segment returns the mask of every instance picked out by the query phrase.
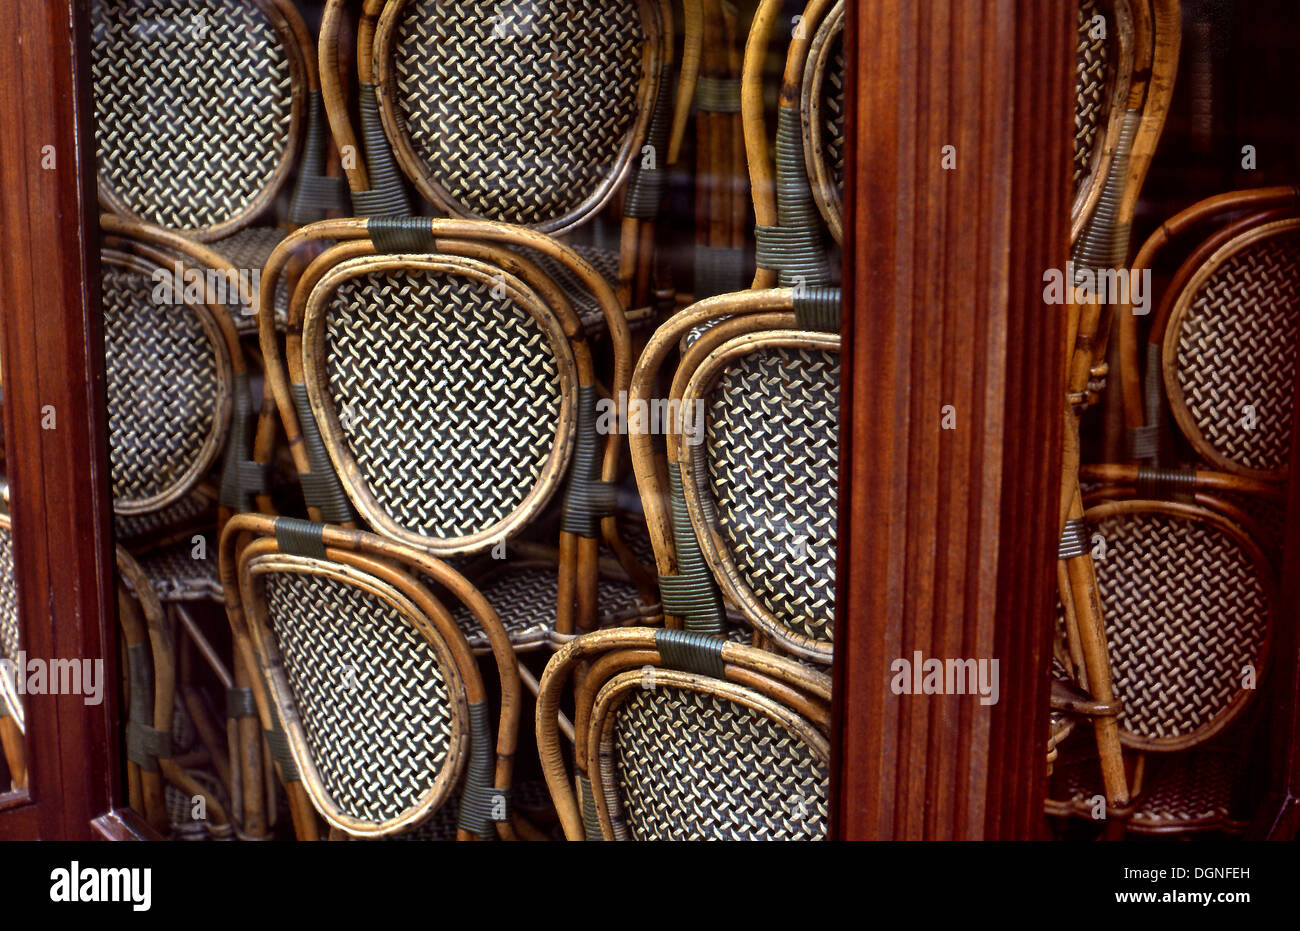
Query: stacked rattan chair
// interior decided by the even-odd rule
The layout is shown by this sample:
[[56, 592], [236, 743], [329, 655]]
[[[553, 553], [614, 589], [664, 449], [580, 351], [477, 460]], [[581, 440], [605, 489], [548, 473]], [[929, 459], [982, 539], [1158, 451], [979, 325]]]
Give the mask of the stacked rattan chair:
[[[1127, 270], [1129, 251], [1129, 230], [1139, 193], [1165, 121], [1178, 59], [1179, 5], [1168, 0], [1118, 0], [1102, 3], [1086, 0], [1079, 5], [1073, 178], [1075, 190], [1071, 229], [1072, 258], [1077, 275], [1110, 269]], [[1065, 409], [1064, 473], [1059, 510], [1058, 587], [1066, 623], [1059, 630], [1067, 642], [1057, 647], [1058, 656], [1072, 656], [1066, 682], [1054, 683], [1052, 726], [1048, 739], [1049, 764], [1071, 725], [1067, 715], [1089, 719], [1095, 736], [1107, 803], [1113, 810], [1124, 810], [1131, 801], [1119, 738], [1118, 708], [1106, 646], [1106, 621], [1095, 599], [1096, 571], [1085, 531], [1084, 506], [1079, 484], [1079, 415], [1098, 398], [1106, 379], [1106, 338], [1110, 331], [1111, 308], [1106, 303], [1078, 306], [1071, 300], [1067, 308], [1067, 393]]]
[[[825, 674], [769, 652], [700, 633], [660, 628], [599, 631], [570, 642], [553, 658], [544, 675], [537, 707], [538, 745], [548, 786], [568, 840], [808, 840], [824, 838], [828, 822], [827, 799], [830, 678]], [[576, 691], [575, 777], [568, 776], [558, 730], [560, 698], [567, 682], [579, 667], [587, 669]]]
[[[666, 176], [670, 111], [671, 5], [653, 0], [586, 0], [580, 3], [503, 4], [481, 0], [435, 3], [424, 0], [366, 0], [359, 18], [356, 45], [360, 133], [354, 132], [338, 55], [345, 3], [329, 0], [322, 25], [320, 67], [331, 128], [345, 166], [356, 216], [398, 216], [411, 213], [406, 181], [437, 211], [449, 217], [495, 220], [566, 237], [621, 197], [623, 219], [616, 249], [597, 241], [574, 247], [616, 287], [623, 309], [643, 306], [651, 289], [650, 223], [658, 213]], [[570, 287], [570, 295], [587, 327], [601, 325], [601, 310], [588, 288]], [[576, 285], [543, 254], [537, 260], [564, 285]]]
[[[1277, 594], [1276, 569], [1287, 450], [1294, 424], [1291, 400], [1296, 361], [1296, 326], [1300, 315], [1296, 191], [1281, 188], [1236, 192], [1197, 203], [1160, 226], [1139, 252], [1133, 267], [1142, 272], [1192, 233], [1211, 230], [1203, 241], [1189, 248], [1156, 305], [1147, 346], [1145, 378], [1138, 365], [1137, 320], [1124, 305], [1118, 318], [1121, 399], [1132, 463], [1085, 466], [1080, 473], [1088, 487], [1087, 528], [1106, 558], [1094, 560], [1115, 682], [1121, 743], [1131, 751], [1132, 803], [1119, 812], [1129, 830], [1153, 833], [1202, 830], [1235, 831], [1245, 827], [1240, 801], [1244, 747], [1250, 738], [1250, 706], [1266, 675]], [[1075, 760], [1058, 775], [1049, 812], [1089, 815], [1092, 789], [1084, 760]]]
[[[105, 209], [134, 221], [173, 230], [208, 244], [238, 269], [258, 270], [285, 231], [267, 223], [279, 195], [296, 170], [296, 185], [286, 211], [292, 224], [317, 219], [342, 206], [343, 179], [326, 177], [326, 127], [312, 40], [292, 0], [199, 0], [182, 6], [160, 0], [96, 0], [92, 5], [92, 74], [100, 202]], [[253, 332], [253, 312], [231, 303], [240, 332]]]

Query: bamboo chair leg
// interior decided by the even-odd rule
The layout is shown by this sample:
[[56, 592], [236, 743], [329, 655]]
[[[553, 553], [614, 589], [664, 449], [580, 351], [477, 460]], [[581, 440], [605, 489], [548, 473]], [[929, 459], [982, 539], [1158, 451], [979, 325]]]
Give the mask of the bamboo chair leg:
[[[242, 768], [242, 777], [244, 809], [244, 831], [250, 835], [259, 838], [267, 833], [264, 803], [262, 768], [262, 735], [259, 720], [255, 717], [246, 717], [238, 720], [239, 746], [239, 755]], [[250, 688], [251, 680], [242, 656], [237, 654], [235, 658], [235, 675], [237, 688]]]
[[285, 788], [296, 838], [301, 841], [320, 841], [320, 825], [301, 782], [285, 783]]

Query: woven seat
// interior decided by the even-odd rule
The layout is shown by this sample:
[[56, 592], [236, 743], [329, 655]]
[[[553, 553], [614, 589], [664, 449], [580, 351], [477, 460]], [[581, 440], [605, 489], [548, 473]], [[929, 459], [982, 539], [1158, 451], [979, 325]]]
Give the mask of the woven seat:
[[118, 214], [208, 240], [219, 239], [248, 224], [269, 205], [291, 172], [303, 132], [306, 60], [315, 51], [298, 47], [290, 17], [298, 18], [291, 5], [273, 0], [198, 0], [180, 7], [168, 0], [96, 0], [91, 5], [92, 35], [91, 61], [100, 197]]
[[195, 558], [196, 543], [189, 539], [151, 550], [138, 556], [137, 560], [143, 572], [149, 579], [160, 601], [165, 602], [206, 600], [221, 601], [223, 596], [217, 565], [217, 540], [212, 534], [203, 534], [203, 558]]
[[[253, 280], [252, 275], [261, 272], [275, 247], [285, 238], [286, 230], [275, 227], [258, 226], [243, 229], [210, 245], [235, 268], [249, 275], [249, 281]], [[231, 315], [241, 336], [255, 335], [257, 327], [256, 315], [244, 312], [244, 305], [231, 305]], [[277, 329], [283, 330], [287, 323], [288, 305], [288, 290], [286, 282], [281, 282], [275, 293], [275, 321]]]
[[231, 391], [229, 362], [215, 323], [204, 306], [159, 304], [152, 299], [155, 286], [149, 267], [127, 255], [108, 253], [103, 257], [103, 288], [111, 482], [115, 511], [125, 514], [156, 510], [188, 491], [214, 462], [221, 448], [227, 424], [223, 417], [222, 398]]
[[[267, 736], [290, 798], [303, 797], [334, 828], [354, 837], [386, 837], [413, 830], [461, 792], [460, 832], [486, 837], [508, 831], [509, 750], [517, 722], [518, 669], [496, 614], [460, 574], [426, 555], [372, 535], [297, 521], [242, 513], [231, 520], [254, 537], [237, 555], [229, 544], [220, 557], [238, 583], [237, 607], [230, 607], [235, 593], [225, 592], [234, 637], [252, 643], [262, 688], [253, 688], [263, 719], [279, 721], [284, 731]], [[495, 765], [483, 680], [461, 631], [444, 605], [468, 603], [481, 627], [488, 630], [504, 693]], [[432, 578], [440, 599], [416, 579]], [[298, 810], [294, 824], [300, 835], [308, 828]]]
[[[21, 648], [19, 620], [19, 610], [13, 554], [13, 540], [10, 519], [7, 513], [0, 513], [0, 658], [13, 661]], [[16, 723], [21, 733], [24, 726], [24, 714], [21, 699], [8, 676], [0, 673], [0, 718], [8, 717]]]
[[[714, 548], [702, 533], [704, 555], [730, 583], [726, 586], [742, 609], [765, 622], [758, 625], [778, 639], [786, 638], [807, 646], [831, 643], [834, 617], [839, 405], [839, 354], [816, 348], [757, 348], [720, 368], [707, 398], [708, 422], [704, 449], [686, 446], [687, 461], [694, 475], [704, 464], [695, 457], [702, 455], [707, 465], [707, 487], [695, 486], [697, 513], [719, 531], [725, 547]], [[695, 400], [689, 391], [683, 401]]]
[[1294, 416], [1292, 408], [1297, 346], [1296, 335], [1300, 320], [1300, 219], [1275, 221], [1245, 231], [1224, 245], [1198, 269], [1176, 301], [1165, 329], [1161, 354], [1164, 384], [1176, 423], [1198, 453], [1218, 469], [1273, 481], [1286, 476]]
[[205, 523], [212, 512], [215, 504], [214, 499], [199, 488], [157, 511], [128, 515], [114, 514], [114, 530], [116, 538], [121, 541], [131, 541], [160, 534], [177, 527], [192, 527]]
[[[1224, 750], [1196, 750], [1152, 761], [1146, 774], [1145, 786], [1126, 821], [1126, 827], [1137, 834], [1162, 834], [1213, 831], [1240, 833], [1248, 826], [1249, 816], [1240, 803], [1245, 771], [1242, 758], [1235, 752]], [[1095, 759], [1083, 756], [1058, 765], [1053, 777], [1047, 809], [1049, 814], [1090, 818], [1101, 791]]]
[[1255, 695], [1254, 683], [1244, 681], [1248, 667], [1260, 678], [1267, 662], [1275, 592], [1272, 569], [1257, 545], [1223, 518], [1195, 506], [1159, 502], [1125, 501], [1089, 509], [1090, 526], [1106, 540], [1106, 557], [1095, 562], [1117, 697], [1124, 703], [1119, 718], [1121, 740], [1129, 747], [1154, 750], [1180, 749], [1203, 741], [1226, 727]]
[[[538, 742], [549, 787], [568, 839], [766, 839], [820, 839], [827, 831], [828, 745], [826, 739], [829, 677], [793, 661], [704, 634], [662, 630], [625, 629], [601, 631], [572, 640], [551, 660], [543, 676], [538, 701]], [[560, 690], [578, 663], [590, 663], [591, 674], [578, 686], [574, 744], [580, 799], [576, 799], [558, 753], [555, 717]]]
[[377, 83], [384, 124], [401, 168], [426, 198], [452, 215], [499, 220], [554, 232], [571, 228], [607, 200], [631, 168], [657, 74], [646, 72], [643, 49], [650, 36], [637, 0], [585, 0], [561, 4], [550, 0], [514, 7], [476, 0], [396, 0], [386, 5], [375, 38]]

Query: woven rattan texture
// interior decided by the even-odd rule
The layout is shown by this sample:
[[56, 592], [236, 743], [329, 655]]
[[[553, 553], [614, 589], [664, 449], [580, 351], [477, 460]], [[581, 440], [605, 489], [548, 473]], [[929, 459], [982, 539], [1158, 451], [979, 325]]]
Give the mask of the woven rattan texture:
[[15, 657], [20, 648], [18, 617], [18, 606], [14, 570], [12, 534], [8, 528], [0, 528], [0, 657], [11, 659]]
[[373, 274], [346, 282], [336, 293], [327, 326], [326, 364], [329, 389], [354, 459], [384, 511], [407, 530], [438, 538], [466, 535], [498, 523], [516, 509], [537, 483], [554, 441], [561, 400], [557, 362], [544, 332], [535, 320], [505, 297], [493, 297], [492, 288], [464, 278], [428, 272], [397, 276]]
[[1076, 93], [1073, 173], [1074, 185], [1076, 190], [1088, 175], [1094, 152], [1105, 130], [1107, 95], [1111, 79], [1110, 49], [1106, 37], [1113, 26], [1112, 22], [1105, 23], [1105, 35], [1095, 39], [1093, 18], [1100, 14], [1095, 0], [1083, 0], [1079, 5], [1076, 56]]
[[140, 566], [161, 601], [222, 600], [223, 592], [218, 573], [218, 551], [215, 538], [206, 534], [201, 547], [190, 539], [153, 550], [137, 559]]
[[844, 178], [844, 136], [846, 60], [843, 48], [843, 33], [841, 29], [832, 41], [832, 46], [823, 85], [822, 115], [826, 165], [830, 168], [835, 190], [842, 193]]
[[614, 739], [618, 786], [626, 823], [633, 837], [640, 840], [725, 839], [819, 839], [826, 832], [828, 771], [803, 741], [763, 714], [735, 702], [678, 687], [660, 686], [649, 690], [633, 689], [617, 711]]
[[[1272, 471], [1287, 464], [1292, 427], [1297, 327], [1300, 323], [1300, 233], [1290, 232], [1248, 244], [1217, 268], [1196, 294], [1178, 334], [1178, 380], [1191, 416], [1210, 445], [1227, 458], [1247, 468]], [[1253, 425], [1245, 407], [1253, 406]]]
[[[497, 612], [513, 644], [520, 646], [542, 641], [555, 626], [558, 591], [558, 574], [556, 568], [506, 568], [477, 584], [478, 588]], [[599, 624], [604, 626], [631, 618], [657, 613], [653, 607], [642, 605], [636, 587], [632, 584], [601, 578], [598, 584]], [[482, 651], [489, 647], [487, 636], [469, 610], [461, 602], [450, 599], [446, 602], [472, 649]]]
[[636, 0], [532, 0], [515, 4], [477, 0], [412, 0], [404, 12], [394, 52], [397, 105], [416, 154], [434, 179], [466, 214], [534, 226], [566, 217], [595, 194], [614, 168], [621, 145], [635, 122], [644, 37]]
[[160, 303], [153, 299], [154, 282], [142, 273], [106, 264], [102, 272], [111, 483], [114, 500], [136, 501], [153, 497], [175, 486], [195, 464], [212, 429], [218, 394], [218, 359], [215, 348], [191, 307], [181, 304]]
[[292, 83], [290, 63], [278, 32], [253, 0], [195, 0], [181, 5], [169, 0], [96, 0], [92, 4], [92, 66], [97, 158], [101, 177], [129, 210], [152, 224], [185, 230], [199, 230], [226, 223], [244, 214], [267, 186], [286, 154], [291, 119]]
[[[600, 304], [578, 277], [564, 264], [548, 256], [528, 248], [520, 248], [518, 251], [534, 261], [554, 280], [569, 299], [588, 333], [598, 332], [607, 326]], [[588, 245], [569, 244], [578, 255], [592, 265], [612, 287], [617, 283], [619, 258], [616, 251]]]
[[[283, 240], [288, 232], [277, 227], [247, 227], [210, 245], [229, 261], [251, 283], [260, 281], [260, 274], [275, 247]], [[230, 305], [230, 311], [238, 331], [243, 335], [255, 333], [257, 327], [256, 316], [244, 313], [245, 306], [233, 300]], [[283, 275], [277, 285], [275, 296], [275, 315], [278, 326], [287, 323], [288, 296], [288, 281]], [[253, 298], [258, 298], [260, 290], [260, 286], [253, 289]]]
[[1152, 512], [1101, 519], [1093, 530], [1105, 536], [1106, 556], [1095, 561], [1108, 637], [1115, 691], [1124, 706], [1119, 722], [1124, 730], [1150, 739], [1171, 739], [1193, 732], [1223, 712], [1241, 692], [1245, 667], [1255, 663], [1257, 676], [1260, 649], [1268, 628], [1267, 594], [1245, 552], [1225, 533], [1200, 522]]
[[212, 499], [196, 493], [186, 496], [160, 510], [137, 515], [114, 515], [115, 536], [121, 541], [156, 533], [180, 525], [191, 525], [195, 519], [213, 507]]
[[767, 349], [747, 354], [721, 374], [710, 399], [707, 441], [710, 482], [720, 527], [741, 576], [758, 599], [778, 621], [803, 636], [819, 640], [831, 640], [834, 610], [838, 472], [839, 362], [837, 353], [800, 349]]
[[[1242, 772], [1239, 759], [1231, 753], [1210, 750], [1179, 753], [1151, 763], [1146, 788], [1140, 797], [1129, 825], [1134, 830], [1168, 830], [1186, 826], [1230, 826], [1235, 812], [1234, 802], [1241, 787]], [[1097, 761], [1090, 757], [1085, 757], [1060, 768], [1053, 778], [1051, 798], [1070, 799], [1081, 811], [1091, 806], [1091, 800], [1102, 792]]]
[[278, 572], [267, 574], [265, 588], [267, 608], [313, 760], [331, 797], [345, 814], [376, 823], [396, 817], [427, 793], [447, 759], [452, 729], [448, 691], [433, 648], [390, 606], [376, 596], [327, 576]]

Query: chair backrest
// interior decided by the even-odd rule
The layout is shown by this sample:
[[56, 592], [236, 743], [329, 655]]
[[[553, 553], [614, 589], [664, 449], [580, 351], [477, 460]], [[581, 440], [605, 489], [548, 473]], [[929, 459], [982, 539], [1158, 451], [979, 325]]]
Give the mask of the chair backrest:
[[[331, 825], [357, 837], [384, 836], [410, 830], [438, 810], [461, 786], [461, 828], [487, 837], [495, 833], [493, 822], [507, 821], [506, 800], [518, 713], [518, 677], [506, 636], [495, 613], [464, 579], [439, 561], [368, 533], [245, 514], [233, 519], [223, 541], [221, 560], [229, 613], [237, 641], [250, 644], [259, 666], [261, 688], [254, 689], [264, 723], [278, 716], [297, 773], [313, 805]], [[465, 638], [448, 611], [417, 578], [423, 571], [457, 597], [467, 600], [490, 637], [503, 678], [502, 721], [494, 751], [483, 682]], [[242, 548], [235, 538], [246, 531], [254, 535]]]
[[315, 56], [291, 0], [200, 0], [180, 5], [167, 0], [93, 0], [91, 62], [101, 202], [119, 214], [206, 240], [221, 238], [245, 226], [270, 205], [291, 172], [303, 136], [307, 109], [308, 61]]
[[1274, 570], [1257, 542], [1226, 516], [1201, 505], [1182, 502], [1121, 498], [1091, 505], [1085, 514], [1091, 530], [1104, 540], [1105, 556], [1094, 561], [1117, 695], [1123, 706], [1118, 718], [1121, 740], [1127, 747], [1157, 751], [1180, 750], [1204, 742], [1226, 728], [1251, 701], [1268, 662], [1277, 592]]
[[843, 0], [838, 1], [818, 26], [807, 56], [801, 99], [805, 160], [813, 195], [823, 219], [836, 242], [843, 242], [843, 193], [845, 162], [845, 96], [846, 62], [843, 40], [845, 14]]
[[1133, 17], [1129, 0], [1081, 0], [1078, 5], [1073, 160], [1072, 242], [1078, 237], [1095, 210], [1113, 168], [1122, 172], [1140, 114], [1131, 115], [1127, 141], [1121, 141], [1125, 131], [1126, 101], [1133, 76], [1135, 45]]
[[[564, 232], [584, 223], [610, 199], [646, 155], [642, 151], [658, 96], [664, 52], [660, 8], [656, 0], [520, 0], [504, 3], [486, 0], [390, 0], [383, 9], [374, 37], [375, 81], [385, 128], [399, 165], [424, 197], [452, 216], [501, 220], [550, 232]], [[651, 153], [650, 158], [665, 159], [667, 153]]]
[[105, 248], [101, 263], [111, 484], [115, 513], [127, 515], [155, 512], [181, 499], [206, 473], [223, 448], [230, 425], [234, 383], [230, 351], [216, 316], [226, 308], [207, 301], [207, 285], [187, 287], [185, 269], [206, 281], [204, 270], [177, 261], [169, 265], [160, 253], [138, 254], [132, 244], [123, 242], [121, 248]]
[[1164, 328], [1160, 359], [1164, 386], [1175, 421], [1198, 454], [1218, 469], [1270, 481], [1286, 477], [1294, 418], [1293, 397], [1296, 370], [1297, 330], [1300, 325], [1300, 219], [1290, 218], [1261, 224], [1243, 231], [1219, 247], [1196, 270], [1177, 297]]
[[[821, 839], [828, 827], [828, 717], [829, 677], [763, 651], [700, 634], [666, 630], [624, 629], [586, 635], [565, 646], [547, 665], [538, 698], [538, 739], [547, 781], [569, 839]], [[592, 663], [577, 693], [575, 752], [582, 819], [559, 751], [555, 720], [560, 690], [579, 660]]]
[[704, 557], [724, 590], [758, 629], [797, 654], [828, 663], [832, 650], [836, 576], [839, 398], [839, 334], [761, 330], [727, 340], [710, 351], [694, 369], [677, 374], [688, 383], [682, 395], [682, 409], [704, 414], [703, 430], [682, 445], [682, 482], [688, 511]]
[[307, 396], [330, 457], [358, 513], [383, 533], [440, 553], [470, 552], [499, 542], [533, 519], [561, 486], [572, 453], [577, 413], [577, 373], [572, 348], [557, 318], [529, 286], [501, 269], [463, 256], [365, 256], [341, 262], [322, 277], [308, 300], [303, 326], [303, 354]]

